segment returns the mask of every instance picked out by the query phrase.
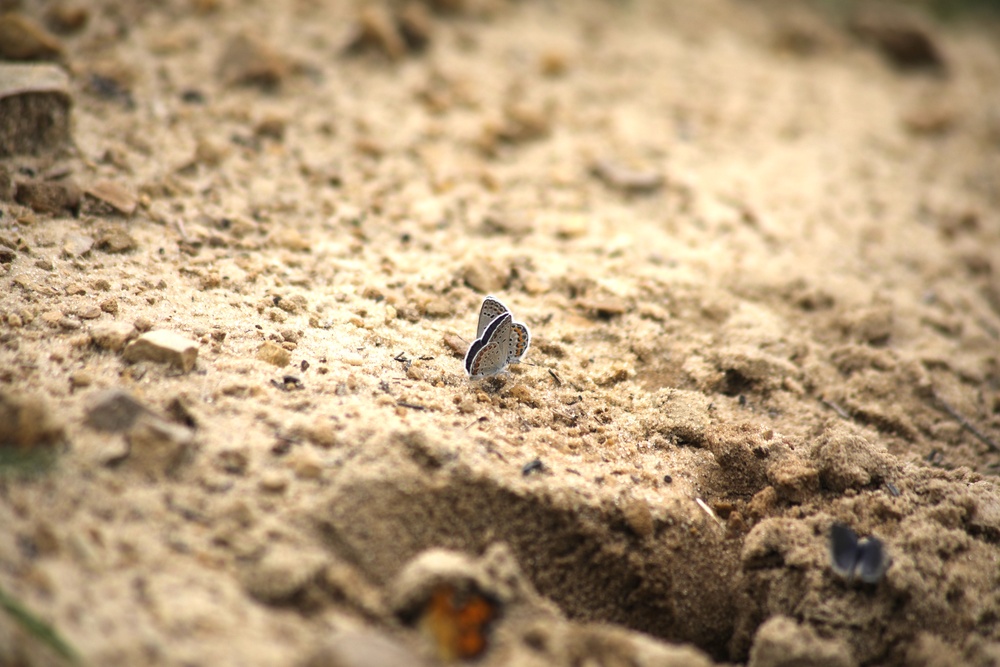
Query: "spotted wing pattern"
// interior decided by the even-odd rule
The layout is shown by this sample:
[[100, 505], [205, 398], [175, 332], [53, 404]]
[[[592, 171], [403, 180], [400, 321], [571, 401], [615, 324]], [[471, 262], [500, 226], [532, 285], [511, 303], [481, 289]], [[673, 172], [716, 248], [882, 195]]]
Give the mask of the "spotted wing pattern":
[[482, 303], [478, 320], [476, 337], [481, 339], [488, 325], [501, 315], [510, 311], [505, 305], [493, 296], [487, 296]]
[[505, 312], [491, 322], [486, 328], [482, 336], [471, 345], [465, 359], [465, 370], [473, 378], [478, 378], [494, 375], [502, 371], [507, 365], [510, 354], [512, 334], [511, 329], [512, 319], [509, 312]]
[[517, 322], [512, 322], [511, 327], [511, 339], [508, 364], [519, 363], [521, 362], [530, 345], [530, 333], [527, 327], [523, 323]]

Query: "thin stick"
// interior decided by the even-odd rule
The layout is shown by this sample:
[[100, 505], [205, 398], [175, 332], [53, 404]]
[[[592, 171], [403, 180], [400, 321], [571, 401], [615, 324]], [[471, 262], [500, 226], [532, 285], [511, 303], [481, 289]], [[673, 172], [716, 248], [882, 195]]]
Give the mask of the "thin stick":
[[962, 427], [987, 446], [994, 452], [1000, 452], [1000, 445], [994, 440], [981, 431], [947, 402], [935, 389], [932, 396], [939, 404], [941, 409], [947, 413], [959, 423]]
[[851, 418], [849, 414], [848, 414], [837, 404], [824, 398], [819, 398], [820, 402], [825, 406], [834, 411], [842, 418], [846, 420], [850, 420]]
[[696, 496], [695, 500], [699, 507], [709, 515], [720, 527], [724, 527], [724, 523], [708, 505], [700, 498]]

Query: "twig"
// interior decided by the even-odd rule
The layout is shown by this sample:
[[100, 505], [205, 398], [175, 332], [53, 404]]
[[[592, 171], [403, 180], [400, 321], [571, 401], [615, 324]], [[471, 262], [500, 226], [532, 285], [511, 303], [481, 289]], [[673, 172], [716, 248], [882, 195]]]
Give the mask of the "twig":
[[710, 507], [700, 498], [696, 496], [695, 501], [704, 512], [711, 518], [721, 527], [725, 527], [724, 523]]
[[957, 421], [961, 426], [993, 451], [1000, 452], [1000, 445], [994, 440], [981, 431], [947, 402], [936, 390], [932, 390], [932, 396], [939, 405], [941, 409]]
[[820, 398], [819, 400], [823, 405], [837, 413], [840, 417], [846, 420], [850, 420], [851, 418], [849, 414], [845, 411], [837, 404], [824, 398]]
[[397, 402], [397, 406], [416, 410], [423, 411], [427, 409], [425, 406], [399, 401]]

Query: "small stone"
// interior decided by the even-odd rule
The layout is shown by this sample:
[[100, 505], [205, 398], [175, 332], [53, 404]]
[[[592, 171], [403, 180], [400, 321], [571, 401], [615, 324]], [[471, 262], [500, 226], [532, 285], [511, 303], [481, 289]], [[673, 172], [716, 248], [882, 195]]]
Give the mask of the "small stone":
[[320, 456], [313, 450], [300, 448], [290, 460], [290, 464], [299, 479], [310, 480], [314, 480], [321, 477], [323, 470], [323, 462]]
[[915, 15], [900, 11], [867, 10], [867, 8], [851, 20], [850, 27], [858, 36], [876, 46], [893, 65], [902, 69], [926, 69], [942, 71], [947, 67], [940, 48], [928, 27]]
[[130, 217], [137, 207], [137, 198], [120, 184], [109, 181], [98, 181], [84, 188], [84, 194], [107, 204], [120, 213]]
[[90, 252], [94, 245], [95, 241], [91, 236], [77, 233], [69, 233], [64, 241], [62, 248], [63, 255], [71, 258], [80, 257]]
[[95, 243], [97, 248], [111, 254], [127, 252], [137, 247], [137, 242], [123, 227], [109, 225], [104, 227], [98, 232]]
[[45, 12], [45, 22], [52, 31], [62, 34], [69, 34], [77, 32], [85, 26], [89, 19], [90, 14], [88, 8], [84, 5], [71, 2], [57, 2]]
[[660, 189], [664, 183], [663, 175], [655, 171], [642, 171], [631, 169], [611, 160], [599, 160], [591, 168], [591, 173], [611, 188], [628, 193], [640, 194], [654, 192]]
[[318, 576], [325, 564], [327, 558], [321, 553], [308, 551], [281, 543], [269, 547], [268, 551], [260, 561], [249, 566], [242, 574], [241, 580], [245, 590], [256, 599], [266, 603], [278, 603], [287, 601]]
[[454, 308], [452, 303], [447, 298], [439, 297], [428, 302], [425, 307], [425, 314], [429, 317], [436, 318], [451, 317], [454, 313]]
[[45, 271], [50, 271], [54, 270], [54, 265], [51, 260], [45, 258], [41, 258], [35, 261], [35, 265], [36, 267]]
[[224, 472], [234, 475], [241, 476], [245, 474], [249, 463], [249, 456], [245, 450], [236, 448], [220, 451], [215, 458], [215, 465]]
[[98, 306], [88, 306], [76, 312], [77, 317], [83, 320], [92, 320], [100, 318], [102, 311]]
[[17, 183], [15, 193], [15, 201], [30, 208], [36, 212], [56, 215], [65, 211], [76, 212], [79, 208], [81, 192], [73, 181], [57, 182], [34, 180]]
[[70, 375], [69, 379], [71, 388], [75, 389], [88, 387], [92, 384], [94, 379], [92, 374], [86, 371], [79, 371]]
[[451, 350], [453, 357], [460, 358], [464, 358], [467, 353], [470, 346], [470, 343], [461, 337], [455, 334], [446, 334], [443, 338], [443, 342], [447, 348]]
[[15, 447], [25, 451], [41, 447], [51, 447], [62, 441], [64, 433], [63, 427], [54, 417], [47, 404], [39, 397], [21, 394], [15, 395], [0, 390], [0, 447]]
[[128, 362], [149, 361], [169, 364], [185, 372], [189, 372], [194, 366], [197, 358], [198, 350], [197, 343], [175, 332], [163, 330], [158, 330], [144, 333], [126, 346], [122, 357]]
[[190, 457], [193, 451], [194, 441], [190, 429], [170, 423], [152, 414], [140, 416], [136, 422], [124, 435], [129, 447], [129, 454], [125, 464], [130, 468], [157, 477], [171, 474]]
[[852, 654], [851, 646], [843, 639], [828, 639], [823, 637], [811, 626], [805, 623], [800, 624], [792, 618], [780, 615], [774, 615], [758, 628], [750, 651], [748, 667], [789, 667], [793, 666], [810, 667], [849, 667], [858, 663]]
[[555, 233], [557, 237], [566, 240], [571, 240], [581, 238], [589, 233], [590, 229], [590, 225], [589, 221], [585, 216], [577, 214], [566, 214], [558, 217], [555, 226]]
[[103, 312], [108, 313], [113, 315], [118, 313], [119, 309], [117, 299], [113, 298], [110, 298], [105, 300], [100, 303], [100, 308]]
[[393, 60], [399, 60], [406, 54], [407, 44], [396, 22], [388, 10], [382, 7], [368, 6], [361, 10], [351, 36], [346, 44], [345, 51], [351, 53], [373, 50], [378, 50]]
[[59, 327], [65, 330], [76, 330], [82, 328], [82, 323], [77, 319], [73, 317], [69, 316], [65, 316], [57, 322]]
[[51, 326], [58, 326], [59, 322], [64, 318], [64, 312], [57, 310], [53, 310], [51, 311], [47, 311], [40, 316], [40, 319], [45, 323]]
[[507, 276], [504, 270], [495, 263], [489, 260], [468, 262], [462, 270], [462, 280], [471, 288], [482, 294], [487, 294], [499, 291], [503, 288], [507, 280]]
[[[0, 63], [0, 157], [25, 154], [35, 154], [55, 150], [68, 144], [70, 140], [70, 106], [69, 79], [65, 71], [58, 66], [45, 64], [18, 64]], [[10, 197], [9, 191], [13, 190], [13, 184], [8, 176], [0, 193], [5, 200]], [[5, 41], [0, 35], [0, 45]]]
[[255, 135], [259, 137], [268, 138], [280, 142], [284, 140], [287, 125], [287, 121], [283, 118], [275, 116], [268, 116], [262, 120], [255, 126], [254, 131]]
[[121, 351], [132, 336], [134, 332], [133, 327], [127, 324], [119, 322], [108, 322], [94, 325], [90, 331], [91, 341], [97, 348], [117, 352]]
[[7, 324], [12, 328], [19, 328], [23, 326], [23, 319], [18, 315], [14, 313], [7, 314]]
[[409, 648], [376, 631], [364, 629], [365, 630], [344, 630], [336, 633], [303, 662], [303, 667], [375, 667], [389, 665], [396, 667], [427, 667], [428, 663]]
[[136, 331], [141, 332], [146, 332], [151, 330], [153, 326], [153, 323], [150, 319], [143, 316], [140, 316], [135, 320], [133, 325]]
[[219, 76], [226, 85], [249, 85], [267, 89], [276, 88], [287, 76], [290, 69], [289, 62], [269, 45], [259, 38], [244, 33], [230, 39], [218, 63], [217, 71]]
[[627, 497], [621, 503], [621, 510], [624, 518], [630, 529], [639, 537], [648, 537], [654, 532], [654, 520], [650, 509], [648, 503], [638, 498], [632, 497]]
[[284, 492], [287, 488], [289, 481], [288, 477], [284, 472], [276, 470], [268, 470], [261, 473], [258, 483], [258, 487], [264, 492], [279, 494]]
[[620, 316], [629, 310], [628, 305], [624, 300], [612, 297], [603, 299], [577, 299], [576, 305], [590, 314], [604, 319], [608, 319], [615, 316]]
[[265, 341], [258, 350], [256, 355], [257, 359], [261, 360], [279, 367], [287, 366], [291, 361], [291, 353], [272, 341]]
[[95, 430], [112, 433], [117, 432], [123, 432], [131, 428], [139, 417], [150, 412], [145, 406], [128, 392], [122, 389], [112, 389], [101, 392], [90, 400], [90, 405], [86, 410], [85, 423]]
[[0, 59], [20, 61], [49, 60], [56, 60], [62, 57], [63, 53], [61, 41], [33, 20], [23, 15], [14, 12], [0, 15]]

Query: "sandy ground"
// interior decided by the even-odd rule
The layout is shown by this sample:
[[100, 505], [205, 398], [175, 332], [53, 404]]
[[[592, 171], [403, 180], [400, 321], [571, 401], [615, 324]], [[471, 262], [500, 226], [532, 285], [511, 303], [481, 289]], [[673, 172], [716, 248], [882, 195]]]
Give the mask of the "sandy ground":
[[[0, 388], [9, 438], [59, 453], [48, 473], [0, 477], [0, 585], [60, 632], [89, 665], [421, 665], [471, 658], [483, 665], [1000, 665], [1000, 451], [1000, 22], [992, 15], [944, 20], [897, 10], [880, 19], [927, 37], [934, 57], [885, 54], [893, 35], [844, 9], [822, 14], [805, 5], [733, 2], [458, 2], [362, 9], [353, 3], [176, 1], [157, 6], [128, 1], [87, 3], [86, 24], [58, 37], [72, 82], [74, 151], [4, 161], [13, 184], [44, 180], [97, 191], [73, 210], [43, 211], [29, 199], [0, 201]], [[533, 334], [526, 361], [494, 379], [470, 381], [461, 363], [485, 294], [502, 299]], [[892, 564], [874, 585], [846, 581], [831, 570], [827, 534], [836, 521], [883, 540]], [[0, 612], [0, 664], [52, 665], [53, 651]], [[68, 5], [28, 3], [21, 11], [43, 23]], [[108, 205], [108, 183], [136, 211], [128, 216]], [[161, 347], [138, 337], [160, 330], [181, 336]]]

